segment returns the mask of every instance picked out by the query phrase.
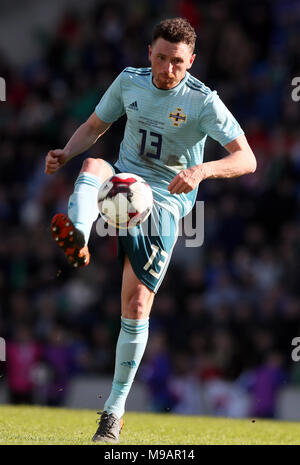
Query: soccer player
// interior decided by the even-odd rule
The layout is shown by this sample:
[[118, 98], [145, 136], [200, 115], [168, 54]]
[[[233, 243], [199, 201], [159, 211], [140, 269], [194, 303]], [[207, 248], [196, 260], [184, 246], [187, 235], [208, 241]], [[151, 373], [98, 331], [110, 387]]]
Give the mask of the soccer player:
[[[140, 228], [137, 235], [118, 236], [118, 251], [123, 263], [121, 298], [121, 327], [116, 349], [115, 369], [110, 396], [106, 400], [97, 431], [92, 440], [96, 442], [118, 442], [122, 426], [126, 400], [147, 344], [149, 316], [153, 301], [167, 269], [178, 232], [178, 221], [193, 208], [200, 181], [213, 178], [231, 178], [254, 172], [256, 168], [256, 159], [239, 124], [217, 95], [188, 72], [195, 59], [194, 51], [196, 36], [195, 31], [187, 20], [180, 18], [163, 20], [154, 29], [149, 52], [150, 68], [125, 68], [107, 90], [96, 107], [94, 113], [76, 131], [63, 149], [50, 150], [46, 157], [46, 174], [52, 174], [77, 155], [89, 149], [117, 119], [126, 113], [127, 119], [123, 140], [120, 146], [119, 158], [113, 167], [101, 158], [88, 158], [84, 161], [68, 205], [68, 216], [59, 213], [52, 219], [51, 230], [54, 238], [74, 267], [86, 266], [89, 262], [88, 242], [92, 224], [98, 218], [97, 195], [100, 186], [106, 179], [119, 172], [128, 172], [142, 176], [151, 186], [155, 200], [153, 214], [157, 215], [158, 228], [169, 222], [169, 234], [144, 234]], [[228, 155], [219, 160], [203, 163], [203, 152], [207, 134], [227, 149]]]

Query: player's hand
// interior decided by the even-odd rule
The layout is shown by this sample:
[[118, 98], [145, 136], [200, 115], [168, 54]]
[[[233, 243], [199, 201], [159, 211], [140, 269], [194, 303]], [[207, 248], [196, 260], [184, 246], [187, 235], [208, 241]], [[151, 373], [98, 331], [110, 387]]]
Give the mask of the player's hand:
[[68, 155], [65, 151], [60, 149], [55, 149], [57, 150], [50, 150], [47, 155], [46, 157], [45, 164], [45, 173], [48, 174], [52, 174], [54, 173], [62, 166], [68, 161]]
[[184, 170], [183, 170], [175, 176], [169, 185], [168, 188], [171, 194], [180, 194], [184, 193], [186, 194], [195, 189], [202, 180], [205, 179], [203, 165], [197, 165]]

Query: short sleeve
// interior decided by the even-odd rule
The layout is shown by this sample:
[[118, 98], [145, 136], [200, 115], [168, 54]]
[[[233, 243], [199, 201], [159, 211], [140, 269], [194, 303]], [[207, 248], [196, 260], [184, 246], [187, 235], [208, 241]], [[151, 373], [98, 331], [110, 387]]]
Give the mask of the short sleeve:
[[125, 114], [125, 110], [123, 101], [122, 96], [121, 82], [122, 78], [122, 72], [114, 81], [106, 91], [99, 102], [95, 109], [95, 112], [99, 118], [103, 121], [107, 123], [111, 123], [115, 121]]
[[218, 96], [216, 91], [214, 91], [209, 94], [204, 103], [203, 109], [200, 114], [200, 126], [202, 131], [212, 138], [217, 141], [223, 146], [224, 146], [244, 133], [239, 124], [225, 105]]

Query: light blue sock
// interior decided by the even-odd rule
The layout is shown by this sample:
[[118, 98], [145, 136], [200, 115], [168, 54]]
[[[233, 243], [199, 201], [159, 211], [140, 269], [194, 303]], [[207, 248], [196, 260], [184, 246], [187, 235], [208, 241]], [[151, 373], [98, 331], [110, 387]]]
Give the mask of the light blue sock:
[[116, 414], [120, 419], [123, 415], [125, 410], [125, 403], [134, 379], [136, 373], [145, 350], [148, 338], [149, 318], [137, 320], [133, 319], [128, 319], [121, 317], [121, 328], [117, 344], [116, 350], [115, 369], [111, 393], [104, 406], [105, 411]]
[[83, 232], [86, 245], [88, 242], [93, 222], [97, 219], [99, 212], [97, 202], [98, 191], [101, 185], [101, 180], [95, 175], [88, 172], [81, 172], [76, 180], [73, 194], [69, 197], [68, 212], [68, 216], [76, 228]]

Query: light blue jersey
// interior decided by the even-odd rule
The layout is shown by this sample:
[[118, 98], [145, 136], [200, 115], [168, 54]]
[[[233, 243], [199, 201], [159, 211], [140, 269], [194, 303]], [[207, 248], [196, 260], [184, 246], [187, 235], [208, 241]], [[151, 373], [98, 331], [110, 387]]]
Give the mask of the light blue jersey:
[[127, 121], [123, 140], [120, 147], [119, 159], [115, 164], [121, 172], [131, 172], [141, 176], [150, 184], [156, 202], [173, 213], [177, 219], [184, 216], [192, 209], [196, 199], [198, 187], [187, 194], [171, 194], [168, 190], [168, 185], [180, 171], [203, 162], [203, 155], [205, 142], [208, 135], [224, 146], [244, 133], [236, 120], [217, 95], [216, 91], [212, 91], [201, 82], [187, 72], [184, 78], [175, 88], [168, 90], [159, 89], [153, 84], [151, 68], [134, 68], [128, 67], [119, 75], [108, 89], [101, 99], [95, 110], [98, 117], [104, 122], [112, 123], [126, 113]]

